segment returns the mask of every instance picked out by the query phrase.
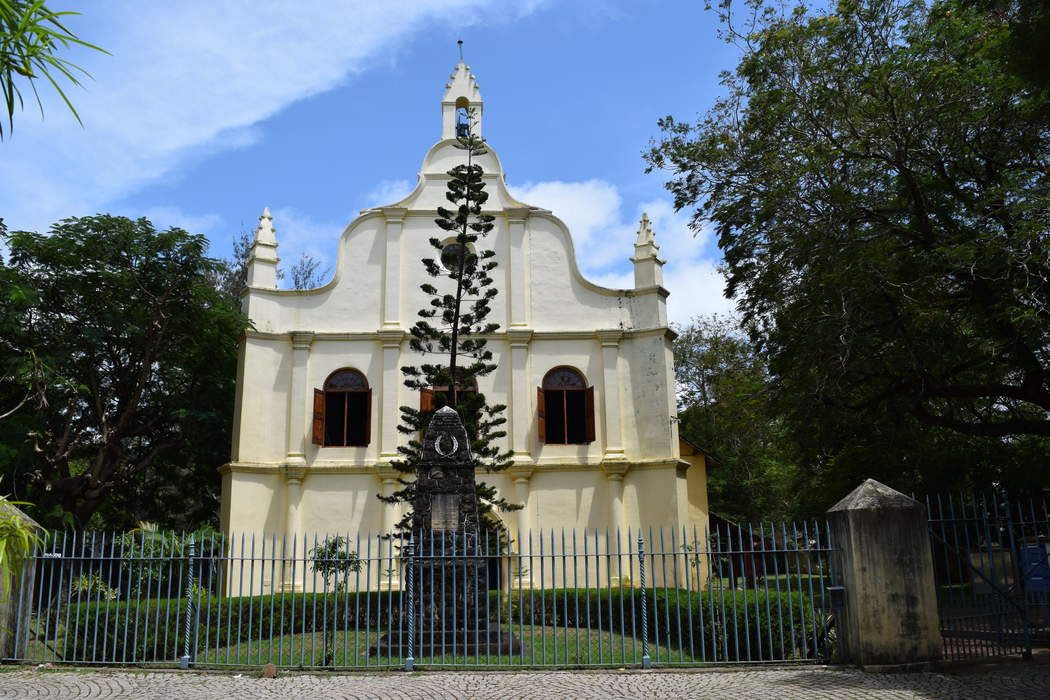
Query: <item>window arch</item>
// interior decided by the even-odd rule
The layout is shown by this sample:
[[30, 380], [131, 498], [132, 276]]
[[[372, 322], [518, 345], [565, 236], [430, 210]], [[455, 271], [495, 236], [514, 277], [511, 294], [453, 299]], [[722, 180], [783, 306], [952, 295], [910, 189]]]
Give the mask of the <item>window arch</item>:
[[586, 444], [595, 440], [593, 387], [588, 387], [584, 376], [572, 367], [553, 367], [544, 377], [541, 386], [537, 390], [538, 424], [539, 441], [545, 444]]
[[365, 446], [370, 443], [371, 403], [371, 392], [366, 377], [358, 370], [346, 368], [332, 372], [325, 381], [323, 389], [314, 389], [314, 407], [312, 433], [313, 443], [326, 447]]

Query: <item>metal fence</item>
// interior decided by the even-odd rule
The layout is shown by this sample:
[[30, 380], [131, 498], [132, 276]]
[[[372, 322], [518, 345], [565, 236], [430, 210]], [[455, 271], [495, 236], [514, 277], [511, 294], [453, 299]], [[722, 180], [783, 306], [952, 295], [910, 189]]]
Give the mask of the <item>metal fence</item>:
[[499, 532], [480, 532], [473, 543], [427, 533], [402, 539], [370, 535], [293, 537], [147, 532], [51, 532], [22, 573], [33, 592], [18, 609], [14, 661], [224, 667], [248, 667], [271, 663], [287, 668], [378, 669], [424, 667], [513, 667], [660, 666], [826, 660], [833, 654], [835, 636], [827, 589], [836, 583], [826, 522], [741, 525], [727, 523], [708, 531], [583, 532], [570, 530], [534, 532], [515, 542]]
[[1050, 643], [1050, 511], [1045, 500], [1011, 500], [1000, 494], [969, 495], [957, 494], [926, 499], [945, 658], [955, 660], [1011, 654], [1030, 655], [1033, 642]]

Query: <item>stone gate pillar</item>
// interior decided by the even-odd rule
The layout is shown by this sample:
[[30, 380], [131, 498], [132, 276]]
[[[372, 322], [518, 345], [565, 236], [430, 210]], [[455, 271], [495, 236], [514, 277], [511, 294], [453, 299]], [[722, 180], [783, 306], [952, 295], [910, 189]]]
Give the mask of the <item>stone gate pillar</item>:
[[845, 606], [837, 622], [839, 643], [845, 645], [842, 656], [868, 670], [883, 670], [939, 660], [942, 654], [934, 574], [925, 506], [876, 480], [868, 479], [828, 511], [833, 540], [835, 564], [845, 590]]

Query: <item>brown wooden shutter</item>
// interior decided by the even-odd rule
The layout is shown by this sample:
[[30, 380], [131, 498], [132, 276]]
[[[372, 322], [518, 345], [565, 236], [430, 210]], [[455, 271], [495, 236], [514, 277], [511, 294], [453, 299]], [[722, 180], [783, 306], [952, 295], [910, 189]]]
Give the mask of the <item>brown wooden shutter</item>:
[[312, 428], [312, 440], [313, 444], [324, 445], [325, 418], [325, 392], [320, 389], [314, 389]]
[[537, 403], [538, 425], [538, 439], [541, 444], [545, 444], [546, 440], [545, 419], [545, 395], [543, 387], [539, 387], [537, 390]]
[[[420, 393], [419, 410], [422, 412], [433, 411], [433, 389], [421, 389]], [[422, 441], [424, 436], [426, 426], [421, 426], [419, 434], [419, 440]]]
[[595, 425], [594, 402], [594, 387], [592, 386], [585, 389], [584, 420], [585, 418], [585, 442], [589, 443], [595, 441]]
[[372, 402], [372, 390], [370, 387], [366, 393], [366, 405], [364, 415], [364, 439], [363, 444], [366, 446], [370, 444], [371, 432]]

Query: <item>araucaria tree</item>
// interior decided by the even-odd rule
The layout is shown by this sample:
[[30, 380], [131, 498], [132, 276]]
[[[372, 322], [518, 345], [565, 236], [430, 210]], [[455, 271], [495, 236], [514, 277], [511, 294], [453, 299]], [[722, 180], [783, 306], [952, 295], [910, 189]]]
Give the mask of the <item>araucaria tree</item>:
[[[505, 436], [505, 404], [489, 405], [477, 386], [477, 379], [496, 370], [486, 336], [498, 330], [500, 324], [488, 321], [492, 300], [497, 294], [491, 273], [497, 266], [494, 250], [481, 248], [479, 241], [492, 230], [494, 217], [481, 211], [488, 198], [481, 168], [474, 159], [486, 153], [483, 140], [475, 134], [473, 110], [466, 110], [467, 122], [458, 134], [456, 146], [466, 154], [466, 162], [450, 170], [446, 198], [455, 208], [438, 207], [437, 225], [447, 236], [428, 239], [437, 256], [421, 260], [430, 281], [419, 287], [430, 299], [429, 305], [419, 311], [419, 319], [411, 329], [410, 348], [425, 357], [436, 356], [437, 361], [402, 367], [405, 385], [429, 398], [419, 408], [401, 406], [402, 422], [397, 429], [414, 438], [398, 449], [403, 458], [394, 465], [403, 475], [415, 474], [421, 454], [421, 436], [435, 410], [449, 405], [459, 413], [470, 438], [475, 468], [493, 473], [510, 467], [510, 451], [501, 451], [496, 441]], [[480, 481], [476, 487], [480, 512], [520, 508], [499, 497], [494, 488]], [[414, 480], [401, 478], [402, 488], [384, 501], [413, 503], [415, 495]], [[411, 511], [398, 523], [401, 530], [411, 527]]]

